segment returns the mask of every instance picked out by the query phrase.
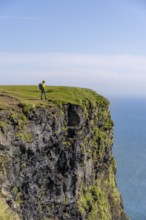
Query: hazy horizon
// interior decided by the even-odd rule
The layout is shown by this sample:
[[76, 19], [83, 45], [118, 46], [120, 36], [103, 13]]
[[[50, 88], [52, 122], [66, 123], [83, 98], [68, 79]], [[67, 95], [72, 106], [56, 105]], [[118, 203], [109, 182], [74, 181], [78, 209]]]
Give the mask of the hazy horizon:
[[0, 24], [1, 34], [0, 59], [1, 85], [27, 85], [38, 84], [42, 79], [46, 79], [46, 84], [51, 85], [63, 85], [90, 88], [107, 97], [146, 97], [146, 43], [145, 45], [146, 33], [145, 27], [146, 19], [146, 3], [141, 0], [125, 0], [121, 1], [113, 0], [93, 0], [92, 2], [80, 0], [68, 1], [64, 0], [60, 1], [56, 0], [43, 0], [43, 2], [39, 0], [27, 0], [23, 1], [13, 0], [13, 2], [7, 0], [0, 3]]

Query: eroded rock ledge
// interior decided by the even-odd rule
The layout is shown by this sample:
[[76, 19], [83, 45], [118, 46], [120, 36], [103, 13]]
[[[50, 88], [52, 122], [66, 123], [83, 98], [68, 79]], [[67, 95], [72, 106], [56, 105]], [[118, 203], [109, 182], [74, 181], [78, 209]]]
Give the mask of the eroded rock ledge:
[[93, 103], [88, 100], [84, 106], [70, 104], [54, 105], [46, 107], [39, 107], [33, 108], [21, 105], [18, 105], [16, 109], [6, 109], [0, 111], [0, 190], [1, 204], [0, 216], [4, 216], [7, 220], [11, 219], [30, 220], [51, 220], [55, 219], [62, 220], [127, 220], [123, 207], [122, 200], [115, 181], [116, 167], [114, 159], [112, 155], [113, 133], [113, 125], [108, 108], [109, 102], [105, 99]]

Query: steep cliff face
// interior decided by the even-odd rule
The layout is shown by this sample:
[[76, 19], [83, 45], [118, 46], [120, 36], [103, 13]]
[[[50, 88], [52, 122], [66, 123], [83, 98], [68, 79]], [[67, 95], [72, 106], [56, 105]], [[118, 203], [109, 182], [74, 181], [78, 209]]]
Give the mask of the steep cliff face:
[[121, 197], [116, 185], [115, 177], [116, 171], [116, 167], [114, 159], [112, 155], [113, 133], [113, 125], [108, 108], [109, 104], [107, 100], [99, 96], [93, 101], [86, 99], [84, 105], [68, 103], [57, 105], [52, 103], [50, 106], [40, 107], [36, 107], [24, 105], [18, 103], [14, 104], [15, 108], [9, 107], [0, 111], [0, 199], [0, 218], [2, 215], [5, 219], [32, 220], [92, 220], [128, 220], [124, 212]]

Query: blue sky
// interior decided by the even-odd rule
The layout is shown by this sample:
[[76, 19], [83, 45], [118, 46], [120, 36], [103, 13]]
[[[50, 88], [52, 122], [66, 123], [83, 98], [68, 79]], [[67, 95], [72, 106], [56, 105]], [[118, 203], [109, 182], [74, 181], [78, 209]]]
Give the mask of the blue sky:
[[1, 32], [0, 37], [0, 66], [1, 84], [37, 84], [44, 78], [48, 85], [64, 85], [86, 87], [93, 89], [105, 96], [146, 96], [146, 7], [146, 0], [52, 0], [4, 0], [0, 2], [0, 28]]

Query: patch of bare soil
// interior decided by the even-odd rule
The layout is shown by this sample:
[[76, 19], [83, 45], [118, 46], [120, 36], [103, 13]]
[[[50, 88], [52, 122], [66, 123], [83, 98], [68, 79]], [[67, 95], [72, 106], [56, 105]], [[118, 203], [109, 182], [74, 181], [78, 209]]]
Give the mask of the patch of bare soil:
[[16, 99], [7, 95], [1, 94], [0, 95], [0, 103], [4, 105], [18, 105], [19, 101]]

